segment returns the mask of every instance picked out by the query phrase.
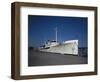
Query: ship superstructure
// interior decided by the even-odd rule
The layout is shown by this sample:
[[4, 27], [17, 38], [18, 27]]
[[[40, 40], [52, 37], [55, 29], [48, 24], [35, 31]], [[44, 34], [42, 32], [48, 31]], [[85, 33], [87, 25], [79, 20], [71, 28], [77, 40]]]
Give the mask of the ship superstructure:
[[52, 40], [49, 40], [43, 45], [39, 48], [40, 51], [47, 52], [56, 53], [65, 54], [69, 54], [78, 55], [78, 40], [72, 40], [64, 41], [61, 43], [60, 44], [57, 40], [57, 32], [58, 34], [57, 27], [55, 30], [55, 34], [56, 36], [55, 37], [56, 39], [51, 41]]

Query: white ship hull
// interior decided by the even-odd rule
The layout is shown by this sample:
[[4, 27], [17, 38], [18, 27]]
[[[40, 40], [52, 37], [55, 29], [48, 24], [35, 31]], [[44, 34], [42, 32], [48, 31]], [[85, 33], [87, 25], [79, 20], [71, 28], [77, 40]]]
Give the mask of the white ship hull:
[[69, 54], [78, 55], [78, 40], [71, 40], [69, 41], [65, 41], [64, 43], [54, 46], [48, 47], [50, 48], [44, 49], [45, 48], [40, 49], [40, 51], [49, 52], [56, 53], [65, 54]]

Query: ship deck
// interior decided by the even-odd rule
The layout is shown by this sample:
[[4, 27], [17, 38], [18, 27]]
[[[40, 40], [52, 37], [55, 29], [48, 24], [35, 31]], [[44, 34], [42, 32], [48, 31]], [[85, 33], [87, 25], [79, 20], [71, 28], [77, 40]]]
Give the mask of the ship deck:
[[41, 66], [56, 65], [68, 65], [83, 64], [87, 64], [87, 57], [78, 56], [67, 54], [60, 54], [56, 53], [42, 52], [39, 51], [29, 50], [28, 55], [28, 66]]

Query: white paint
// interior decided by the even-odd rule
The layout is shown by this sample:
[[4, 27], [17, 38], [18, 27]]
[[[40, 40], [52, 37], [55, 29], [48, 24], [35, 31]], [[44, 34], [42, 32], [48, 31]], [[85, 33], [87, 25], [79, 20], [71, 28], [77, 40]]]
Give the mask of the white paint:
[[[40, 51], [44, 51], [44, 52], [60, 53], [60, 54], [70, 54], [70, 55], [78, 55], [78, 40], [69, 40], [69, 41], [65, 41], [64, 43], [60, 44], [59, 43], [57, 44], [55, 43], [53, 46], [52, 45], [49, 45], [49, 48], [47, 49], [45, 48], [40, 49]], [[56, 44], [56, 45], [55, 44]]]
[[[59, 73], [63, 73], [67, 72], [65, 73], [76, 72], [81, 72], [94, 71], [94, 13], [91, 9], [91, 11], [81, 10], [63, 9], [59, 9], [43, 8], [33, 7], [35, 8], [29, 7], [21, 7], [21, 14], [20, 12], [21, 18], [20, 17], [21, 21], [21, 42], [20, 40], [21, 44], [21, 55], [20, 53], [21, 59], [20, 58], [21, 62], [20, 61], [21, 69], [21, 75], [31, 75], [46, 74]], [[89, 43], [88, 44], [88, 51], [89, 49], [88, 55], [89, 53], [88, 58], [88, 64], [76, 65], [69, 65], [61, 66], [63, 65], [59, 66], [40, 66], [32, 67], [28, 67], [28, 62], [27, 64], [28, 58], [27, 59], [28, 55], [28, 46], [27, 48], [28, 44], [28, 30], [27, 32], [28, 28], [28, 15], [42, 15], [57, 16], [65, 16], [80, 17], [88, 17], [88, 39]], [[92, 38], [91, 36], [92, 34]]]

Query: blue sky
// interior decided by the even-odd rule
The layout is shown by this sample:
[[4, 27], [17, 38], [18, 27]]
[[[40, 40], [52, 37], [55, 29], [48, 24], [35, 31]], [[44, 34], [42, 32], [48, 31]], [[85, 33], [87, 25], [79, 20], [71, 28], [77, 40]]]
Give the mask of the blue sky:
[[55, 29], [57, 26], [58, 30], [58, 40], [60, 43], [64, 41], [77, 39], [78, 41], [79, 39], [79, 47], [87, 47], [87, 41], [88, 43], [87, 38], [88, 38], [87, 35], [88, 34], [87, 25], [88, 24], [87, 21], [88, 19], [84, 17], [70, 17], [54, 16], [45, 16], [33, 15], [29, 15], [28, 18], [28, 46], [38, 47], [44, 44], [44, 42], [46, 42], [48, 40], [55, 40]]

